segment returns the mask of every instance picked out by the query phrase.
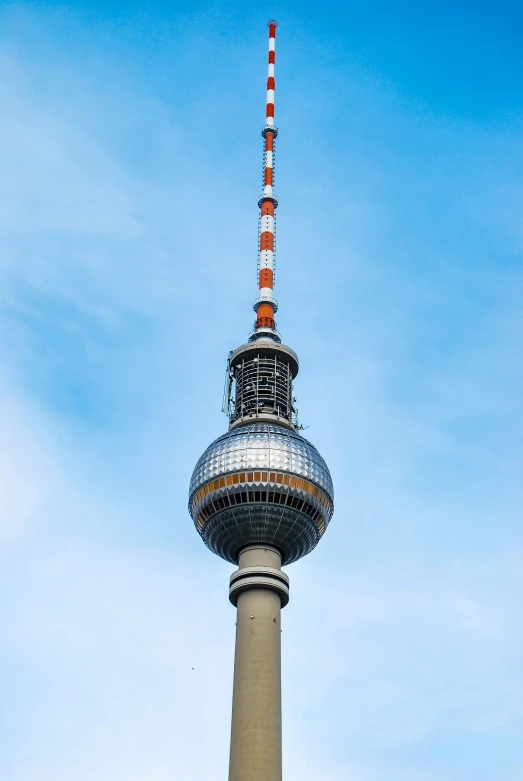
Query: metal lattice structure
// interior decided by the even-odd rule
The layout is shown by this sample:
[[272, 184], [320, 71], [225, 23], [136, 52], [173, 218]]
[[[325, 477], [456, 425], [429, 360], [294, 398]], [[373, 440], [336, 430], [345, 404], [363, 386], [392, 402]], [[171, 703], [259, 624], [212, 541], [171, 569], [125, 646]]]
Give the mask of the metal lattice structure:
[[290, 421], [292, 416], [292, 377], [288, 363], [279, 360], [277, 356], [265, 357], [258, 355], [249, 360], [244, 359], [235, 368], [236, 391], [235, 400], [234, 419], [246, 416], [250, 414], [271, 413], [276, 411], [277, 415]]
[[231, 427], [246, 422], [261, 419], [295, 427], [297, 423], [297, 413], [294, 406], [293, 381], [298, 372], [298, 360], [296, 354], [290, 348], [270, 340], [257, 340], [241, 347], [231, 353], [228, 360], [224, 404], [223, 410], [228, 414]]

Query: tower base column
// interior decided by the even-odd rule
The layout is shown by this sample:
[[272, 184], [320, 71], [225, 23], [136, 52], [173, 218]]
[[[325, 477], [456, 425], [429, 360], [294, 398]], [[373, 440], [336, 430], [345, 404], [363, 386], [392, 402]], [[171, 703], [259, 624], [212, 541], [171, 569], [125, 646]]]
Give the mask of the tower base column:
[[229, 781], [282, 781], [281, 698], [281, 609], [288, 601], [288, 577], [281, 572], [281, 556], [277, 550], [269, 547], [249, 546], [240, 553], [239, 568], [231, 578], [230, 599], [237, 607], [236, 639], [229, 776]]

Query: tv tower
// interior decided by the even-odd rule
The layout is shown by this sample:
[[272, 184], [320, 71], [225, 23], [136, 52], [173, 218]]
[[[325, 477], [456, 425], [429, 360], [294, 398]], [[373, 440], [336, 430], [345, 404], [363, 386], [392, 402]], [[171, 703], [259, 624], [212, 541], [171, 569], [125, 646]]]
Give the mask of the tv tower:
[[282, 781], [281, 701], [281, 609], [289, 602], [289, 578], [280, 568], [308, 554], [321, 539], [333, 513], [333, 485], [327, 465], [315, 447], [299, 433], [292, 385], [299, 368], [297, 353], [282, 343], [274, 319], [278, 306], [273, 294], [275, 261], [275, 212], [279, 202], [273, 193], [275, 144], [278, 133], [274, 120], [276, 20], [268, 21], [269, 39], [266, 121], [262, 131], [264, 142], [263, 190], [259, 200], [258, 296], [254, 303], [256, 322], [248, 341], [229, 354], [223, 408], [229, 419], [229, 429], [207, 448], [196, 464], [190, 483], [189, 510], [200, 536], [211, 551], [238, 566], [230, 578], [229, 599], [237, 609], [229, 781]]

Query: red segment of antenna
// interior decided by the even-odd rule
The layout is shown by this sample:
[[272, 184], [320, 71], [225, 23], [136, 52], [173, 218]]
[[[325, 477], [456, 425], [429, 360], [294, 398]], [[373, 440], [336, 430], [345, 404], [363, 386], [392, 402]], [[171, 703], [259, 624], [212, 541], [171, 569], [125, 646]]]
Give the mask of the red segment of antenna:
[[275, 80], [274, 76], [275, 56], [276, 21], [268, 21], [269, 30], [268, 73], [266, 99], [266, 124], [262, 132], [264, 139], [264, 159], [263, 192], [259, 201], [260, 209], [259, 276], [259, 297], [255, 303], [255, 310], [257, 314], [255, 329], [275, 329], [274, 316], [277, 308], [277, 304], [273, 296], [275, 241], [275, 209], [277, 205], [277, 201], [273, 194], [274, 178], [274, 150], [277, 130], [274, 124], [275, 108]]

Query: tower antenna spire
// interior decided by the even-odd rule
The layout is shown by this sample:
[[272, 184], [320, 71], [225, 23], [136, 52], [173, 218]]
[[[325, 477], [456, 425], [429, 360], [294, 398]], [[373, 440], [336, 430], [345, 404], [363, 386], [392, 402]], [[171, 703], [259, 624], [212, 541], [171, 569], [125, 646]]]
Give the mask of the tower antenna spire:
[[274, 194], [274, 178], [275, 144], [278, 130], [274, 123], [275, 111], [275, 49], [277, 20], [269, 20], [268, 71], [266, 98], [266, 120], [262, 132], [264, 143], [263, 166], [263, 190], [258, 202], [260, 210], [259, 225], [258, 274], [259, 296], [253, 304], [257, 316], [251, 342], [264, 337], [280, 342], [276, 329], [274, 317], [278, 307], [277, 302], [273, 295], [275, 263], [275, 211], [278, 205], [278, 201]]

